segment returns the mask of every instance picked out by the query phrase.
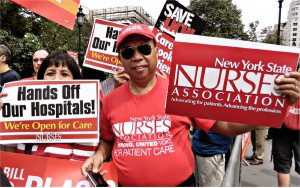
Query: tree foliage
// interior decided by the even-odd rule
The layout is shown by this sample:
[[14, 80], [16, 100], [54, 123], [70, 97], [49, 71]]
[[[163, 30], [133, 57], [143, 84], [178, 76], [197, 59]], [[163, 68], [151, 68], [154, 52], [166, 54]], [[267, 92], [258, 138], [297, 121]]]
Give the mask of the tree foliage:
[[[50, 51], [67, 51], [65, 50], [77, 51], [78, 49], [78, 39], [79, 35], [77, 26], [75, 24], [73, 31], [70, 30], [64, 27], [53, 22], [47, 20], [43, 18], [44, 21], [41, 24], [41, 29], [40, 38], [42, 42], [44, 47]], [[81, 49], [84, 50], [86, 49], [88, 44], [92, 28], [92, 24], [88, 22], [86, 22], [84, 26], [82, 28], [82, 45]]]
[[232, 4], [232, 0], [191, 0], [188, 8], [193, 12], [199, 16], [204, 17], [206, 21], [206, 26], [202, 35], [236, 39], [248, 40], [248, 35], [243, 31], [244, 27], [241, 20], [241, 10], [238, 9], [236, 5]]
[[259, 37], [257, 32], [257, 28], [259, 25], [259, 21], [257, 20], [258, 21], [250, 22], [249, 25], [249, 30], [247, 31], [249, 38], [250, 41], [257, 42]]
[[[264, 37], [262, 40], [263, 43], [276, 44], [277, 44], [277, 32], [274, 32], [273, 28], [271, 27], [273, 26], [269, 26], [267, 27], [266, 27], [261, 30], [261, 34], [265, 36]], [[282, 36], [280, 40], [281, 42], [282, 40]]]
[[277, 32], [275, 31], [274, 30], [272, 26], [269, 26], [264, 28], [259, 31], [257, 29], [259, 25], [259, 21], [257, 19], [257, 21], [249, 23], [249, 30], [247, 31], [248, 37], [249, 35], [249, 40], [255, 42], [260, 42], [264, 43], [275, 44], [277, 43]]
[[[22, 78], [28, 77], [33, 74], [32, 63], [32, 56], [35, 51], [39, 49], [44, 49], [50, 52], [57, 51], [66, 51], [68, 50], [78, 52], [78, 39], [79, 35], [76, 23], [73, 30], [70, 30], [53, 22], [38, 15], [22, 7], [7, 0], [0, 0], [0, 44], [5, 44], [10, 48], [13, 54], [13, 61], [12, 68], [16, 70], [20, 74]], [[81, 49], [84, 55], [88, 44], [92, 28], [92, 24], [86, 21], [85, 25], [82, 28], [82, 44]]]
[[1, 14], [0, 17], [1, 29], [3, 30], [10, 31], [11, 35], [18, 38], [22, 38], [25, 34], [26, 33], [30, 32], [34, 34], [38, 34], [38, 28], [36, 28], [35, 19], [36, 18], [34, 14], [28, 11], [27, 9], [23, 8], [16, 4], [10, 3], [6, 0], [2, 0], [0, 3]]

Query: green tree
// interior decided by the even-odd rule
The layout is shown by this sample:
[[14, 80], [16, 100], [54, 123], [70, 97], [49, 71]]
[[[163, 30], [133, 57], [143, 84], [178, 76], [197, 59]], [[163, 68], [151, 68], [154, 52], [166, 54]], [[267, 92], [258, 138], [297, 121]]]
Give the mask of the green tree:
[[33, 75], [32, 58], [32, 52], [33, 52], [37, 49], [41, 49], [42, 47], [41, 42], [40, 42], [38, 37], [30, 33], [24, 34], [26, 35], [22, 38], [18, 38], [14, 37], [6, 31], [0, 29], [0, 44], [3, 44], [7, 46], [11, 49], [12, 53], [12, 61], [11, 68], [15, 70], [19, 73], [22, 78], [29, 77]]
[[6, 0], [1, 0], [0, 3], [0, 25], [2, 30], [10, 31], [10, 32], [14, 37], [21, 38], [27, 33], [32, 33], [37, 35], [39, 34], [38, 19], [39, 18], [37, 15], [18, 5]]
[[[22, 7], [7, 0], [0, 0], [0, 44], [5, 44], [10, 48], [13, 54], [13, 61], [12, 68], [16, 70], [20, 74], [22, 78], [31, 76], [33, 74], [32, 63], [32, 54], [39, 49], [44, 49], [50, 52], [57, 51], [65, 51], [69, 50], [77, 52], [78, 48], [78, 29], [75, 23], [74, 29], [70, 30], [36, 14]], [[84, 55], [87, 48], [92, 28], [92, 24], [86, 21], [86, 23], [82, 29], [82, 45], [81, 49]]]
[[259, 21], [257, 20], [258, 21], [250, 22], [249, 25], [249, 31], [248, 29], [247, 33], [249, 37], [249, 40], [255, 42], [257, 42], [259, 37], [258, 35], [257, 28], [259, 25]]
[[189, 9], [196, 14], [206, 19], [206, 26], [202, 35], [236, 39], [248, 40], [248, 35], [243, 31], [244, 27], [241, 20], [241, 10], [238, 9], [236, 5], [232, 4], [232, 0], [191, 0], [190, 3]]
[[273, 28], [272, 30], [272, 26], [267, 26], [269, 27], [266, 27], [261, 30], [261, 34], [265, 36], [262, 41], [263, 43], [276, 44], [277, 44], [277, 32], [274, 32]]
[[[40, 25], [41, 28], [40, 39], [44, 47], [50, 51], [50, 52], [57, 51], [65, 51], [69, 50], [77, 52], [78, 50], [78, 28], [76, 24], [75, 23], [74, 28], [72, 31], [62, 26], [55, 23], [42, 18], [43, 20], [41, 24]], [[84, 26], [82, 28], [82, 43], [81, 50], [85, 53], [86, 48], [87, 48], [92, 28], [92, 24], [87, 21], [86, 21]]]
[[255, 42], [260, 42], [264, 43], [275, 44], [277, 43], [277, 32], [275, 31], [274, 30], [272, 26], [269, 26], [264, 28], [259, 31], [257, 29], [259, 25], [259, 21], [257, 21], [249, 23], [249, 30], [247, 31], [248, 37], [249, 35], [249, 40]]
[[19, 39], [16, 47], [14, 53], [13, 69], [19, 72], [21, 77], [24, 78], [33, 76], [34, 72], [32, 62], [32, 53], [38, 49], [43, 49], [42, 44], [39, 38], [35, 35], [31, 33], [26, 33], [23, 38]]

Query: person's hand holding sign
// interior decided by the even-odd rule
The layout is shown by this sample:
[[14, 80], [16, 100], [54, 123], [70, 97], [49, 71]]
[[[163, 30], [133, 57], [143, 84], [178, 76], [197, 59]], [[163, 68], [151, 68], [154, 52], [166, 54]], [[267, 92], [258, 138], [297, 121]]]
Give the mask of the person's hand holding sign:
[[0, 111], [2, 109], [3, 105], [3, 103], [1, 99], [3, 97], [8, 95], [4, 93], [0, 93]]
[[296, 101], [300, 99], [300, 68], [298, 68], [298, 72], [292, 72], [286, 73], [284, 77], [276, 79], [275, 82], [277, 84], [275, 87], [276, 91], [279, 93], [289, 96], [289, 105], [291, 105], [295, 103]]
[[129, 81], [130, 79], [129, 75], [124, 71], [126, 70], [122, 70], [118, 72], [113, 76], [113, 77], [115, 81], [115, 88], [116, 88]]

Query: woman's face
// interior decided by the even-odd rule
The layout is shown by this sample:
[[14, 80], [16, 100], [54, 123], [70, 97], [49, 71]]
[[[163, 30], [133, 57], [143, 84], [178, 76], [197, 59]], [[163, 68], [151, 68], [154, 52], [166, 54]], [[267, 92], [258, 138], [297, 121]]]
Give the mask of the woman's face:
[[70, 71], [67, 66], [62, 67], [64, 66], [55, 67], [54, 65], [49, 67], [48, 67], [45, 72], [44, 76], [44, 80], [73, 80], [73, 76], [71, 72]]

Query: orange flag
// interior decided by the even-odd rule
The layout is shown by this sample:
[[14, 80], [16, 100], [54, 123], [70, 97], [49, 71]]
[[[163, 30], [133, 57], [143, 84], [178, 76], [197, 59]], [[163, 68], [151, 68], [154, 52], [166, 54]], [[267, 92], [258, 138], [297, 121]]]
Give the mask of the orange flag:
[[69, 29], [73, 30], [73, 29], [75, 22], [76, 16], [80, 2], [80, 0], [10, 0], [38, 14], [59, 24]]

